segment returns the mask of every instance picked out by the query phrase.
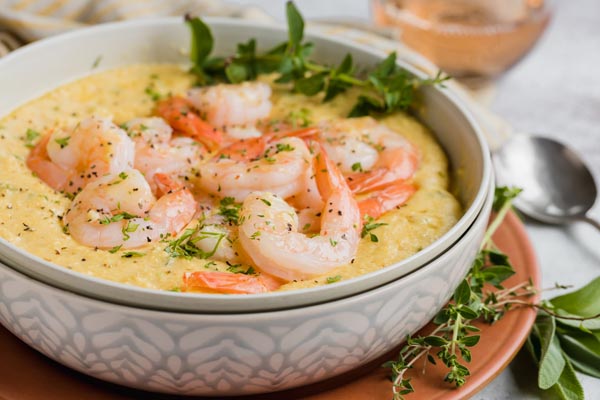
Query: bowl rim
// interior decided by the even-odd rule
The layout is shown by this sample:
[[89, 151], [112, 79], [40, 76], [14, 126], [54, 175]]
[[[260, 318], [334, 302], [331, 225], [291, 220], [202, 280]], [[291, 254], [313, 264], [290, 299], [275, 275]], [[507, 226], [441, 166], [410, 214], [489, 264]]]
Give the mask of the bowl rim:
[[[305, 317], [307, 313], [315, 313], [323, 311], [337, 311], [338, 306], [342, 303], [351, 304], [362, 304], [369, 299], [375, 298], [382, 292], [388, 290], [397, 285], [416, 283], [420, 280], [422, 275], [427, 274], [429, 270], [435, 268], [438, 264], [442, 263], [449, 252], [446, 251], [417, 270], [401, 278], [353, 295], [335, 299], [330, 301], [284, 309], [243, 312], [222, 312], [218, 313], [170, 311], [123, 304], [107, 300], [92, 297], [77, 293], [57, 287], [31, 277], [6, 265], [4, 262], [0, 261], [0, 269], [7, 270], [8, 274], [16, 275], [18, 279], [25, 280], [32, 285], [38, 285], [40, 290], [44, 290], [54, 295], [63, 296], [67, 298], [74, 298], [79, 302], [95, 305], [121, 313], [137, 313], [141, 316], [151, 316], [160, 318], [190, 321], [201, 319], [212, 321], [216, 318], [223, 322], [232, 322], [241, 323], [249, 321], [256, 321], [257, 317], [270, 321], [277, 317], [284, 315], [291, 317]], [[482, 216], [485, 209], [491, 209], [494, 196], [494, 186], [492, 181], [487, 189], [485, 203], [480, 212]], [[472, 221], [472, 226], [480, 222], [480, 218]], [[470, 229], [461, 236], [461, 238], [472, 233]]]
[[[127, 304], [139, 303], [136, 298], [147, 296], [156, 296], [169, 299], [171, 304], [185, 302], [217, 302], [230, 303], [225, 308], [239, 312], [248, 300], [259, 302], [265, 306], [259, 310], [283, 310], [297, 307], [297, 305], [287, 306], [270, 305], [273, 299], [279, 299], [279, 304], [287, 299], [297, 297], [310, 297], [314, 294], [329, 290], [333, 287], [340, 289], [351, 287], [366, 277], [374, 278], [402, 264], [408, 264], [423, 257], [427, 250], [441, 246], [442, 242], [450, 241], [435, 257], [423, 261], [415, 268], [396, 279], [402, 279], [413, 274], [438, 257], [460, 240], [478, 216], [485, 202], [492, 175], [490, 152], [481, 127], [463, 100], [450, 89], [443, 87], [432, 87], [435, 91], [444, 97], [460, 111], [474, 132], [482, 159], [481, 183], [475, 197], [457, 222], [446, 232], [422, 250], [407, 258], [372, 272], [328, 285], [277, 292], [241, 295], [176, 292], [140, 287], [108, 280], [74, 271], [36, 256], [0, 237], [0, 249], [5, 246], [15, 253], [53, 270], [59, 275], [73, 279], [86, 281], [96, 286], [97, 295], [83, 294], [87, 296], [108, 301], [100, 292], [103, 287], [130, 293], [132, 301]], [[80, 29], [64, 33], [29, 44], [0, 59], [0, 66], [45, 46], [88, 35], [98, 35], [108, 31], [150, 26], [154, 27], [169, 26], [183, 23], [181, 17], [161, 17], [108, 23]], [[346, 38], [334, 37], [318, 32], [312, 32], [309, 26], [305, 35], [307, 40], [316, 39], [363, 52], [376, 59], [380, 60], [387, 56], [384, 52]], [[208, 17], [203, 20], [210, 26], [224, 25], [239, 29], [266, 29], [281, 34], [284, 29], [283, 24], [264, 24], [238, 19], [215, 17]], [[397, 64], [416, 76], [422, 78], [430, 77], [424, 72], [400, 59]], [[171, 312], [197, 312], [190, 308], [150, 307]], [[333, 300], [356, 295], [361, 292], [367, 292], [378, 286], [374, 286], [363, 290], [351, 290], [351, 294], [334, 296]], [[91, 70], [84, 75], [72, 77], [69, 82], [76, 80], [107, 69]], [[2, 116], [9, 114], [22, 104], [17, 104]], [[46, 93], [65, 83], [61, 83], [42, 93]], [[304, 307], [320, 302], [304, 302]], [[38, 94], [22, 103], [26, 103], [42, 94]], [[17, 266], [9, 268], [20, 270]], [[387, 285], [388, 280], [380, 285]], [[450, 240], [454, 235], [456, 240]], [[74, 288], [68, 291], [75, 292]], [[3, 260], [7, 264], [12, 264]]]

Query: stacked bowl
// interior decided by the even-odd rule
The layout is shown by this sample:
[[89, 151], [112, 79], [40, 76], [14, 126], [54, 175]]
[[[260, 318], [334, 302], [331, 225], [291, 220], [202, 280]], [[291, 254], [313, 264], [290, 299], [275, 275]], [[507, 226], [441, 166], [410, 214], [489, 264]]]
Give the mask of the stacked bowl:
[[[475, 260], [493, 203], [493, 181], [488, 149], [479, 127], [459, 100], [445, 88], [423, 86], [420, 90], [421, 106], [415, 113], [435, 134], [450, 160], [454, 189], [465, 210], [458, 223], [434, 243], [405, 260], [369, 274], [318, 288], [250, 295], [231, 295], [176, 293], [139, 288], [90, 277], [37, 258], [0, 238], [0, 322], [27, 344], [60, 363], [94, 377], [130, 387], [173, 394], [227, 396], [277, 391], [317, 382], [349, 371], [378, 357], [426, 324], [448, 300]], [[186, 57], [180, 49], [189, 47], [188, 31], [181, 19], [169, 18], [102, 25], [65, 34], [27, 46], [0, 60], [0, 118], [24, 103], [58, 86], [92, 73], [91, 66], [101, 54], [103, 69], [148, 62], [185, 63]], [[266, 48], [285, 40], [287, 33], [283, 28], [225, 19], [207, 19], [216, 39], [216, 54], [230, 54], [238, 43], [253, 37]], [[381, 61], [386, 55], [347, 41], [309, 34], [307, 39], [316, 44], [315, 59], [327, 64], [336, 64], [349, 52], [360, 66], [369, 67]], [[419, 77], [421, 73], [400, 61], [402, 66]]]

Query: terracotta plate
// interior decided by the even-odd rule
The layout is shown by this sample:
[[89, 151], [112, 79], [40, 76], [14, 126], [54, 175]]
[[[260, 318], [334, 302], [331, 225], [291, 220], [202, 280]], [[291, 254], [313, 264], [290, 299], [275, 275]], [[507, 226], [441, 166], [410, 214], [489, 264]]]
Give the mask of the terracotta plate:
[[[70, 400], [85, 398], [89, 400], [135, 399], [175, 399], [176, 397], [145, 393], [107, 384], [70, 370], [48, 359], [23, 343], [0, 326], [0, 400], [25, 400], [47, 398]], [[468, 398], [481, 389], [504, 369], [523, 345], [535, 317], [535, 312], [530, 309], [518, 309], [510, 312], [500, 321], [494, 325], [478, 325], [482, 330], [480, 343], [473, 348], [473, 360], [469, 366], [472, 375], [465, 386], [455, 389], [443, 382], [444, 370], [428, 364], [426, 375], [419, 374], [420, 367], [413, 370], [412, 383], [416, 390], [415, 398], [446, 400]], [[257, 396], [252, 399], [299, 399], [324, 400], [343, 399], [348, 400], [391, 399], [391, 384], [387, 378], [387, 371], [378, 367], [382, 362], [396, 357], [397, 350], [393, 350], [383, 358], [360, 369], [328, 381], [286, 392]], [[507, 285], [517, 284], [531, 277], [538, 284], [540, 276], [533, 249], [522, 224], [514, 214], [509, 215], [494, 237], [496, 244], [509, 255], [517, 273], [508, 281]]]

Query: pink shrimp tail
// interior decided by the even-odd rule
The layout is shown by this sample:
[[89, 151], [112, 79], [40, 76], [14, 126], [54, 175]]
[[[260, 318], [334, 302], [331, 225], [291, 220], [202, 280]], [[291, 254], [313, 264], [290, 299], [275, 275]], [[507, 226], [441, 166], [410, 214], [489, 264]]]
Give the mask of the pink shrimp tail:
[[26, 160], [27, 167], [32, 171], [43, 181], [55, 190], [63, 190], [67, 187], [69, 178], [67, 172], [51, 161], [47, 151], [47, 146], [52, 133], [51, 130], [33, 147]]
[[368, 197], [358, 202], [359, 207], [362, 219], [367, 215], [376, 219], [386, 212], [405, 204], [411, 196], [416, 192], [416, 188], [413, 184], [402, 182], [398, 182], [387, 187], [373, 192], [368, 195]]
[[157, 115], [166, 120], [173, 129], [181, 134], [192, 138], [203, 144], [212, 151], [218, 149], [223, 141], [223, 132], [222, 132], [205, 121], [195, 112], [189, 101], [182, 97], [176, 96], [162, 101], [157, 104], [156, 111]]

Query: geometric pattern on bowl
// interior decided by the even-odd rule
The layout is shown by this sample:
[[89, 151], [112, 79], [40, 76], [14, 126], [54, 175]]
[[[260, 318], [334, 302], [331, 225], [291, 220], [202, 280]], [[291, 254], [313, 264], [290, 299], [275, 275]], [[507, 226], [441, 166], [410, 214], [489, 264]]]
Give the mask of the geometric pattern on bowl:
[[344, 299], [318, 305], [283, 311], [243, 314], [197, 314], [171, 313], [123, 306], [84, 297], [46, 285], [0, 264], [0, 322], [23, 341], [47, 356], [73, 369], [103, 380], [139, 389], [175, 394], [220, 396], [262, 393], [287, 389], [320, 381], [344, 373], [378, 357], [426, 324], [445, 303], [472, 263], [486, 226], [492, 198], [490, 194], [481, 214], [462, 238], [446, 252], [419, 270], [401, 279], [370, 291]]

